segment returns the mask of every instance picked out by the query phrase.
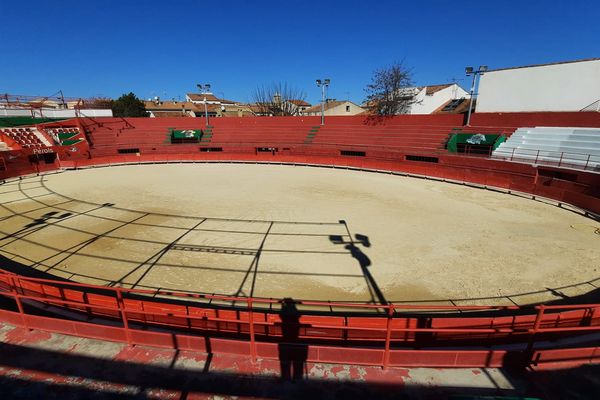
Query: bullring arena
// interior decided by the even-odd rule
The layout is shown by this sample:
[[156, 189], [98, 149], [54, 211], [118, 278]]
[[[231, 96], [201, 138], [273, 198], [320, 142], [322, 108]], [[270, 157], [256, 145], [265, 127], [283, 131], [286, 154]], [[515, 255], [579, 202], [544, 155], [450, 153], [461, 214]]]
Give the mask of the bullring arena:
[[80, 170], [29, 178], [3, 186], [1, 233], [5, 236], [0, 251], [6, 257], [53, 276], [88, 284], [126, 288], [159, 289], [236, 296], [378, 303], [415, 301], [451, 305], [524, 305], [580, 295], [592, 290], [600, 274], [600, 249], [596, 232], [600, 225], [576, 213], [549, 204], [493, 191], [415, 178], [366, 172], [296, 166], [237, 164], [176, 164], [170, 165], [119, 166]]
[[[384, 367], [520, 367], [575, 366], [599, 361], [597, 336], [600, 329], [600, 174], [590, 155], [583, 164], [561, 153], [559, 161], [545, 157], [494, 157], [493, 152], [449, 152], [448, 142], [453, 135], [493, 134], [507, 140], [521, 127], [600, 127], [599, 113], [473, 114], [472, 126], [464, 126], [460, 115], [402, 116], [374, 122], [361, 117], [332, 117], [320, 128], [318, 117], [220, 118], [203, 127], [195, 118], [79, 118], [19, 128], [3, 128], [2, 135], [12, 150], [2, 152], [0, 230], [2, 321], [25, 328], [136, 345], [241, 355], [254, 362], [290, 358], [296, 361]], [[33, 134], [51, 144], [30, 143]]]

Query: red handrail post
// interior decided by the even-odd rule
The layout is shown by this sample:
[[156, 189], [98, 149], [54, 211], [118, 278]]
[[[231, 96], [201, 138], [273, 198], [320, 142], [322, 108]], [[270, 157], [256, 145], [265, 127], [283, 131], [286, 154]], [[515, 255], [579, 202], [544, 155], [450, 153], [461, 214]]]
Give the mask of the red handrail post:
[[120, 311], [126, 338], [128, 346], [134, 346], [132, 341], [126, 312], [123, 299], [122, 292], [121, 288], [116, 288], [116, 292], [117, 298], [118, 308]]
[[544, 305], [537, 306], [538, 311], [533, 327], [530, 331], [530, 336], [526, 350], [527, 361], [530, 365], [533, 361], [533, 347], [535, 342], [535, 338], [539, 330], [544, 313]]
[[18, 292], [17, 287], [15, 281], [15, 277], [11, 276], [9, 276], [10, 286], [11, 284], [11, 290], [13, 294], [19, 313], [21, 316], [22, 323], [23, 327], [29, 330], [31, 330], [28, 325], [25, 315], [24, 309], [21, 300], [20, 295]]
[[534, 164], [537, 164], [539, 156], [539, 154], [540, 150], [537, 150], [535, 162], [534, 160]]
[[394, 304], [390, 304], [388, 307], [388, 315], [386, 327], [386, 334], [385, 347], [383, 361], [383, 370], [387, 369], [389, 362], [391, 336], [391, 332], [392, 322], [394, 314]]
[[253, 317], [252, 304], [252, 298], [248, 298], [247, 301], [248, 310], [249, 324], [250, 342], [251, 360], [252, 364], [256, 362], [257, 355], [255, 339], [255, 334]]

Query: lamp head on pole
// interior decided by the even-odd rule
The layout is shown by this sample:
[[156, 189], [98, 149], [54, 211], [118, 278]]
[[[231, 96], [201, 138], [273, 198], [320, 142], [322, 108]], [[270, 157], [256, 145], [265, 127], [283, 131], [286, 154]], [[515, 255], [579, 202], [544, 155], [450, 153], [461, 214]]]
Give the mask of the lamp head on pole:
[[322, 81], [319, 79], [318, 80], [317, 78], [316, 83], [319, 88], [322, 84]]
[[479, 72], [482, 73], [486, 72], [488, 70], [488, 66], [484, 65], [483, 65], [479, 67]]
[[465, 68], [465, 72], [467, 76], [468, 76], [474, 72], [474, 68], [470, 66], [469, 66]]
[[330, 84], [330, 78], [329, 80], [328, 78], [324, 80], [324, 85], [327, 86]]

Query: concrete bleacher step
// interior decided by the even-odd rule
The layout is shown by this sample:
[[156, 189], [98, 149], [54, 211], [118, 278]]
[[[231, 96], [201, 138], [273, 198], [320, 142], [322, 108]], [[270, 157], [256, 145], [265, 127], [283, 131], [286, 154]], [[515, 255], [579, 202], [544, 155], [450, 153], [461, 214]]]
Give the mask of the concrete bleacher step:
[[582, 165], [596, 168], [600, 163], [600, 128], [545, 127], [536, 127], [532, 128], [518, 128], [511, 137], [503, 143], [492, 153], [492, 157], [496, 157], [536, 163], [543, 162], [553, 162], [561, 164]]

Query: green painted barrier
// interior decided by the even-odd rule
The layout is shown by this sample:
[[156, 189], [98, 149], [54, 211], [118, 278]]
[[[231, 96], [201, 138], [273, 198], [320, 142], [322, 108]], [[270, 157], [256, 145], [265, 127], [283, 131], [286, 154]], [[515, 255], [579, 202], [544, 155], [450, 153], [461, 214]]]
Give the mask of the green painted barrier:
[[64, 146], [68, 146], [76, 144], [82, 141], [81, 139], [76, 139], [74, 140], [67, 140], [61, 141], [61, 145]]
[[458, 152], [458, 144], [469, 144], [485, 146], [486, 145], [493, 147], [494, 149], [497, 147], [496, 143], [501, 135], [495, 134], [487, 134], [469, 133], [467, 134], [463, 133], [458, 134], [453, 134], [448, 142], [447, 146], [448, 152]]
[[0, 117], [0, 127], [13, 127], [25, 125], [31, 125], [43, 123], [64, 120], [67, 118], [43, 118], [21, 117]]
[[171, 134], [173, 139], [195, 139], [199, 140], [202, 135], [202, 131], [200, 130], [173, 130]]
[[58, 133], [58, 138], [62, 141], [63, 139], [67, 139], [72, 137], [78, 134], [79, 133]]

